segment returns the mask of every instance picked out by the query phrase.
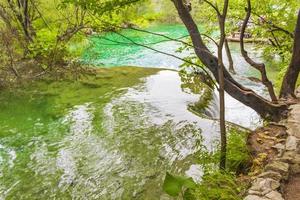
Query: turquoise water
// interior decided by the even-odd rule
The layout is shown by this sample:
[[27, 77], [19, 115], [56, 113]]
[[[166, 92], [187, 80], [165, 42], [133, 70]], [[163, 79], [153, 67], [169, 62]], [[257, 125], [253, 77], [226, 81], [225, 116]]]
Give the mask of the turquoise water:
[[[132, 42], [115, 33], [109, 33], [103, 35], [91, 37], [91, 46], [85, 53], [83, 56], [85, 62], [108, 67], [117, 66], [130, 66], [153, 67], [167, 68], [178, 69], [178, 66], [182, 64], [182, 61], [170, 57], [153, 51], [137, 45], [131, 44]], [[189, 54], [185, 53], [176, 53], [177, 48], [179, 48], [181, 44], [177, 42], [169, 41], [165, 38], [151, 34], [146, 33], [133, 30], [123, 30], [122, 34], [140, 44], [144, 44], [167, 53], [172, 53], [182, 57]], [[180, 38], [180, 40], [184, 40], [186, 35], [188, 34], [185, 28], [180, 25], [161, 25], [159, 26], [154, 26], [147, 29], [147, 31], [163, 34], [172, 38]]]
[[[178, 70], [183, 63], [183, 61], [154, 51], [138, 45], [134, 44], [126, 38], [122, 37], [124, 35], [139, 44], [145, 45], [162, 52], [175, 55], [181, 58], [185, 58], [186, 56], [193, 55], [193, 50], [191, 49], [179, 53], [178, 50], [183, 44], [179, 42], [171, 41], [163, 37], [151, 34], [151, 32], [161, 34], [166, 36], [184, 41], [187, 41], [188, 37], [185, 37], [189, 34], [183, 25], [154, 25], [146, 29], [149, 33], [128, 29], [121, 31], [121, 35], [114, 33], [109, 33], [101, 35], [95, 35], [90, 38], [90, 45], [83, 55], [83, 60], [85, 63], [99, 65], [108, 67], [121, 66], [129, 66], [152, 67], [172, 69]], [[239, 75], [235, 78], [241, 79], [245, 85], [259, 92], [264, 89], [255, 84], [243, 79], [246, 77], [261, 77], [258, 71], [247, 64], [241, 56], [240, 52], [239, 43], [230, 43], [235, 69]], [[246, 49], [251, 57], [258, 62], [265, 62], [266, 64], [268, 73], [271, 79], [276, 80], [278, 75], [279, 70], [276, 59], [263, 57], [261, 52], [252, 44], [245, 44]], [[203, 39], [206, 41], [212, 52], [216, 52], [217, 48], [204, 37]], [[223, 51], [225, 64], [227, 64], [227, 60], [226, 53]]]

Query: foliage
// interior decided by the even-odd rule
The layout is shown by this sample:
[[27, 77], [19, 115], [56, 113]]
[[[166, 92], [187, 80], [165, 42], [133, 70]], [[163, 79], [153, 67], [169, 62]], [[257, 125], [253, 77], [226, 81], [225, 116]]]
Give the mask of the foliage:
[[188, 197], [184, 199], [191, 200], [239, 200], [243, 198], [240, 196], [240, 192], [241, 192], [244, 186], [237, 181], [236, 178], [233, 174], [224, 172], [214, 171], [203, 176], [202, 182], [195, 188], [194, 189], [189, 191], [190, 195], [185, 195]]
[[174, 176], [168, 173], [167, 172], [163, 185], [163, 190], [168, 194], [171, 196], [175, 197], [179, 195], [180, 194], [184, 194], [184, 192], [188, 189], [192, 189], [196, 187], [196, 185], [192, 178], [188, 178], [180, 176]]
[[250, 167], [249, 162], [251, 158], [250, 153], [248, 149], [247, 144], [248, 133], [246, 132], [241, 131], [237, 129], [233, 128], [234, 129], [231, 129], [229, 133], [228, 137], [227, 164], [227, 169], [232, 172], [236, 172], [238, 173], [247, 171], [247, 167]]
[[[278, 76], [272, 80], [274, 83], [277, 89], [279, 88], [283, 77], [289, 64], [291, 56], [293, 42], [293, 38], [292, 36], [295, 28], [298, 6], [300, 2], [299, 0], [278, 1], [274, 0], [269, 1], [267, 0], [251, 0], [252, 6], [252, 15], [247, 32], [251, 34], [255, 38], [260, 38], [265, 39], [266, 43], [257, 43], [256, 47], [263, 51], [262, 56], [266, 57], [270, 60], [277, 60], [276, 64], [272, 62], [272, 68], [277, 68], [280, 72]], [[197, 2], [192, 1], [193, 8], [192, 11], [193, 18], [201, 25], [201, 32], [204, 34], [213, 36], [214, 40], [218, 41], [219, 37], [218, 20], [217, 15], [213, 7], [211, 6], [203, 0]], [[239, 31], [240, 26], [245, 16], [246, 1], [242, 0], [237, 0], [235, 1], [229, 1], [229, 10], [226, 21], [226, 32], [227, 36]], [[218, 9], [222, 8], [224, 0], [214, 0], [216, 1], [211, 1]], [[199, 62], [193, 54], [185, 59], [196, 61]]]
[[205, 173], [200, 183], [196, 187], [189, 191], [188, 199], [199, 200], [237, 200], [241, 199], [241, 192], [247, 187], [246, 183], [242, 183], [238, 180], [237, 176], [241, 173], [247, 172], [247, 168], [249, 169], [250, 154], [246, 145], [247, 133], [234, 128], [231, 128], [229, 132], [227, 148], [227, 152], [226, 171], [219, 171], [216, 166], [218, 164], [220, 155], [220, 151], [218, 150], [212, 153], [208, 153], [201, 158], [204, 167], [206, 165]]
[[246, 142], [248, 133], [232, 127], [228, 131], [227, 162], [226, 171], [219, 171], [218, 166], [220, 155], [220, 148], [219, 141], [216, 141], [214, 146], [216, 146], [215, 150], [210, 151], [204, 148], [201, 149], [201, 155], [199, 158], [199, 162], [203, 168], [204, 174], [200, 183], [195, 185], [191, 184], [188, 188], [185, 184], [187, 178], [174, 176], [167, 173], [164, 186], [163, 188], [165, 192], [172, 196], [180, 196], [184, 199], [189, 200], [221, 200], [219, 199], [234, 200], [241, 199], [241, 191], [248, 185], [240, 184], [237, 177], [241, 173], [246, 173], [250, 166], [250, 153], [248, 150]]
[[[241, 169], [245, 169], [249, 166], [249, 162], [251, 158], [250, 155], [246, 142], [248, 133], [240, 130], [236, 128], [230, 128], [228, 131], [227, 155], [227, 165], [226, 167], [228, 172], [237, 173], [243, 172], [241, 170]], [[220, 155], [219, 148], [219, 141], [216, 141], [214, 146], [217, 146], [211, 152], [207, 152], [202, 154], [201, 158], [199, 158], [199, 162], [204, 166], [205, 173], [216, 169], [216, 165], [218, 164]]]

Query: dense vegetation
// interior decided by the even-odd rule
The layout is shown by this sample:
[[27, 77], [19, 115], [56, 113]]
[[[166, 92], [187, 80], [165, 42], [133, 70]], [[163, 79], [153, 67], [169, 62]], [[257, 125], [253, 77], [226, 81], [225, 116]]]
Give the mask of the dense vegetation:
[[[288, 106], [296, 101], [295, 90], [298, 85], [298, 77], [300, 70], [300, 0], [288, 0], [284, 1], [272, 0], [211, 0], [166, 0], [162, 1], [154, 0], [59, 0], [55, 1], [29, 0], [0, 0], [0, 89], [13, 88], [40, 79], [60, 80], [72, 77], [76, 79], [82, 75], [97, 73], [88, 66], [81, 62], [82, 52], [90, 46], [90, 35], [99, 35], [109, 32], [117, 34], [124, 39], [124, 44], [141, 46], [163, 54], [177, 58], [184, 61], [182, 68], [185, 74], [191, 71], [201, 74], [202, 82], [219, 91], [220, 99], [220, 122], [221, 141], [217, 148], [214, 152], [204, 151], [200, 162], [205, 162], [205, 166], [209, 166], [200, 184], [195, 184], [192, 180], [167, 174], [164, 185], [164, 189], [168, 194], [188, 199], [239, 199], [244, 188], [239, 186], [236, 176], [247, 171], [242, 169], [249, 168], [249, 153], [245, 143], [246, 133], [242, 133], [238, 130], [226, 127], [225, 119], [224, 96], [225, 91], [234, 98], [253, 109], [265, 119], [277, 121], [285, 116], [288, 110]], [[268, 97], [261, 96], [252, 90], [245, 87], [234, 78], [235, 71], [234, 66], [240, 63], [233, 63], [228, 43], [230, 39], [237, 39], [240, 44], [240, 54], [248, 64], [257, 70], [262, 78], [254, 80], [264, 85], [268, 93]], [[129, 29], [139, 32], [144, 32], [158, 36], [164, 40], [180, 42], [181, 46], [177, 51], [194, 50], [193, 54], [183, 58], [152, 48], [150, 44], [140, 43], [122, 34], [123, 29]], [[280, 71], [279, 79], [271, 80], [268, 76], [265, 64], [251, 58], [251, 52], [247, 52], [245, 44], [249, 38], [256, 39], [255, 47], [260, 50], [263, 57], [275, 60], [276, 66], [272, 66]], [[155, 23], [176, 24], [183, 24], [189, 33], [189, 37], [173, 38], [163, 34], [146, 31], [145, 28]], [[211, 89], [209, 95], [204, 97], [207, 104], [195, 105], [197, 110], [206, 107], [211, 96]], [[228, 66], [224, 65], [225, 55], [229, 61]], [[215, 167], [219, 164], [221, 171]], [[219, 189], [214, 189], [221, 185]]]

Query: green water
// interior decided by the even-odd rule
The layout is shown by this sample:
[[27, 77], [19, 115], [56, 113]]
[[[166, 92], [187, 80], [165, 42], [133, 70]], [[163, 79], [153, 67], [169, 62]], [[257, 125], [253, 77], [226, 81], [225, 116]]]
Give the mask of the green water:
[[[179, 67], [183, 62], [177, 59], [134, 44], [130, 41], [122, 36], [122, 34], [139, 44], [143, 44], [166, 53], [173, 54], [179, 57], [183, 58], [188, 55], [191, 55], [192, 51], [177, 52], [178, 48], [183, 46], [180, 42], [170, 41], [164, 37], [129, 29], [121, 31], [121, 35], [114, 33], [109, 33], [101, 35], [95, 35], [90, 38], [90, 45], [83, 55], [83, 61], [87, 63], [109, 67], [120, 66], [132, 66], [151, 67], [174, 69], [179, 69]], [[247, 64], [241, 56], [239, 47], [239, 43], [230, 43], [235, 69], [240, 75], [260, 78], [260, 76], [258, 71]], [[183, 25], [154, 25], [146, 29], [147, 31], [161, 34], [184, 41], [187, 39], [188, 32]], [[279, 70], [277, 61], [272, 58], [263, 58], [260, 52], [255, 47], [253, 44], [245, 44], [246, 48], [250, 56], [258, 62], [260, 61], [266, 63], [266, 65], [269, 76], [272, 80], [276, 80], [278, 75]], [[208, 44], [213, 53], [217, 51], [214, 45]], [[254, 87], [251, 82], [244, 81], [248, 87]], [[224, 59], [225, 64], [228, 62], [226, 56]]]
[[[109, 67], [114, 66], [131, 66], [152, 67], [167, 68], [178, 69], [179, 65], [183, 62], [170, 57], [153, 51], [140, 46], [129, 44], [132, 42], [119, 35], [114, 33], [110, 33], [102, 35], [96, 35], [91, 37], [91, 47], [84, 53], [83, 58], [85, 62]], [[140, 44], [144, 44], [167, 53], [172, 53], [179, 56], [188, 55], [187, 53], [176, 53], [175, 51], [180, 47], [180, 43], [174, 42], [162, 37], [155, 35], [133, 30], [124, 30], [120, 33]], [[182, 41], [186, 38], [182, 38], [188, 34], [185, 28], [181, 25], [160, 25], [158, 26], [153, 26], [147, 29], [147, 31], [163, 34], [172, 38], [181, 38]]]
[[[96, 75], [78, 82], [65, 81], [61, 82], [41, 82], [33, 87], [21, 88], [14, 92], [10, 91], [2, 91], [0, 110], [0, 198], [7, 199], [153, 199], [168, 198], [161, 190], [161, 186], [165, 173], [169, 171], [178, 174], [185, 174], [193, 177], [198, 181], [201, 174], [201, 168], [197, 165], [196, 158], [203, 144], [209, 144], [213, 138], [217, 138], [217, 129], [213, 121], [200, 118], [187, 111], [188, 105], [198, 102], [202, 90], [198, 90], [199, 94], [189, 93], [185, 83], [182, 89], [181, 79], [177, 72], [164, 70], [122, 67], [102, 70]], [[216, 131], [211, 134], [212, 128]]]
[[[208, 104], [199, 100], [207, 99], [208, 88], [198, 83], [195, 89], [193, 82], [185, 82], [195, 79], [186, 79], [175, 71], [149, 68], [152, 67], [178, 69], [181, 61], [132, 45], [117, 45], [93, 35], [90, 48], [86, 50], [83, 56], [83, 62], [108, 67], [99, 70], [97, 74], [78, 81], [45, 81], [37, 83], [32, 87], [21, 88], [13, 91], [0, 91], [0, 199], [140, 199], [170, 199], [162, 190], [162, 182], [167, 171], [191, 177], [196, 181], [200, 180], [203, 171], [197, 160], [204, 149], [211, 149], [213, 143], [219, 136], [217, 122], [208, 118], [218, 116], [218, 102], [214, 91], [210, 91], [212, 101]], [[227, 120], [254, 129], [260, 122], [256, 113], [226, 95]], [[180, 45], [175, 42], [156, 43], [164, 39], [158, 37], [133, 31], [122, 32], [137, 42], [148, 44], [153, 42], [152, 47], [173, 54]], [[165, 34], [175, 38], [184, 36], [187, 32], [182, 26], [172, 25], [153, 26], [149, 30]], [[241, 74], [246, 74], [250, 71], [237, 54], [236, 49], [233, 45], [237, 71]], [[263, 86], [251, 82], [243, 76], [236, 77], [245, 84], [261, 92]], [[191, 107], [205, 108], [203, 117], [196, 116], [187, 109]], [[122, 42], [128, 42], [113, 34], [108, 34], [104, 37]], [[179, 56], [186, 56], [191, 52], [175, 53]], [[131, 65], [144, 67], [112, 67]]]

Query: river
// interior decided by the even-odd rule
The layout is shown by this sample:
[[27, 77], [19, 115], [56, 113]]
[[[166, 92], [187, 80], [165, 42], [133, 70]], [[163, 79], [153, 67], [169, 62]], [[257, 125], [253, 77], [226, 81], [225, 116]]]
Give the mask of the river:
[[[133, 45], [117, 44], [111, 41], [128, 42], [113, 34], [105, 34], [109, 40], [94, 36], [90, 39], [92, 46], [83, 53], [83, 62], [96, 65], [102, 68], [97, 76], [83, 82], [59, 81], [61, 82], [42, 81], [27, 92], [2, 92], [0, 110], [0, 199], [169, 199], [162, 189], [162, 182], [167, 171], [192, 177], [196, 182], [201, 179], [202, 171], [197, 159], [201, 151], [212, 149], [215, 140], [219, 139], [218, 122], [210, 118], [218, 116], [217, 93], [213, 91], [213, 98], [206, 110], [209, 116], [199, 117], [188, 110], [189, 106], [197, 103], [206, 90], [200, 86], [197, 93], [185, 85], [184, 80], [177, 72], [182, 61]], [[254, 130], [261, 123], [259, 116], [252, 110], [226, 95], [226, 120]], [[261, 85], [250, 81], [245, 77], [258, 75], [240, 58], [237, 45], [231, 44], [236, 70], [239, 74], [234, 76], [245, 85], [264, 95], [266, 89]], [[134, 31], [123, 31], [124, 34], [138, 42], [149, 44], [154, 48], [173, 54], [180, 45], [173, 41], [161, 42], [159, 37]], [[148, 28], [148, 30], [178, 38], [186, 35], [186, 30], [180, 25], [161, 25]], [[191, 54], [189, 52], [175, 54], [182, 57]]]

